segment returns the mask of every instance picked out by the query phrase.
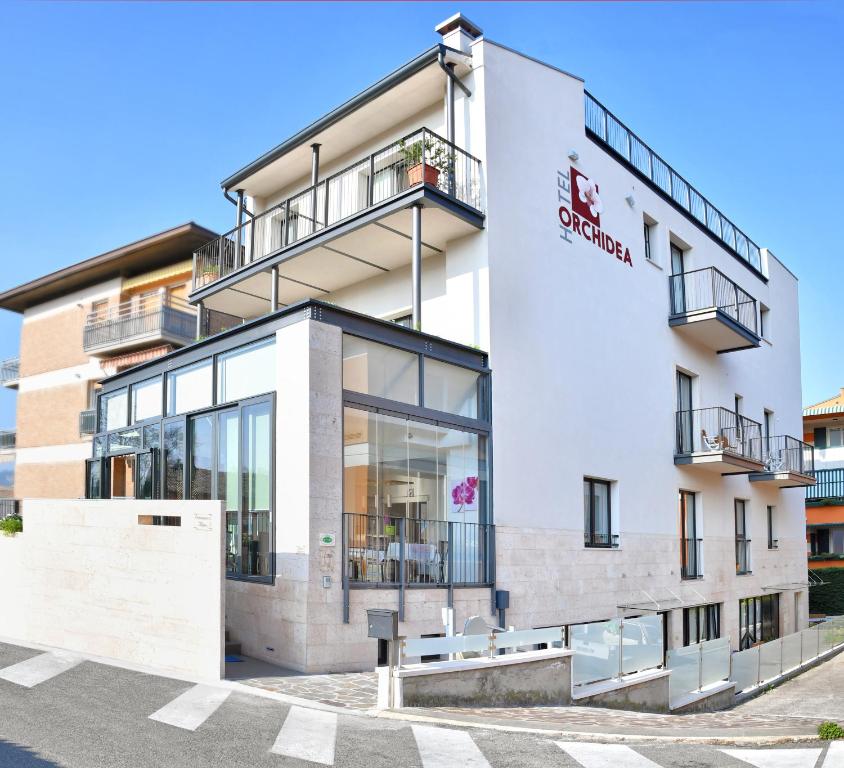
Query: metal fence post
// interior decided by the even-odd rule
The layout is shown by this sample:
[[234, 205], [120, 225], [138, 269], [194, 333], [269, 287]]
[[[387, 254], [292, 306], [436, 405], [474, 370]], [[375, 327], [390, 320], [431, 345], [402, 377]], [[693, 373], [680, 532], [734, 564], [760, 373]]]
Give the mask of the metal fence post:
[[405, 608], [405, 524], [406, 518], [399, 518], [399, 531], [400, 535], [399, 550], [399, 569], [400, 591], [399, 614], [399, 620], [404, 622]]
[[490, 659], [494, 658], [496, 654], [495, 634], [491, 629], [488, 636], [488, 654]]
[[454, 580], [453, 565], [454, 561], [453, 552], [453, 523], [449, 521], [447, 524], [447, 561], [448, 593], [448, 607], [452, 609], [454, 604], [453, 597]]
[[622, 615], [619, 624], [618, 647], [618, 679], [621, 680], [623, 673], [623, 633], [624, 619]]
[[704, 643], [699, 643], [698, 646], [699, 651], [698, 658], [698, 691], [702, 690], [703, 686], [702, 679], [703, 681], [702, 670], [703, 644]]

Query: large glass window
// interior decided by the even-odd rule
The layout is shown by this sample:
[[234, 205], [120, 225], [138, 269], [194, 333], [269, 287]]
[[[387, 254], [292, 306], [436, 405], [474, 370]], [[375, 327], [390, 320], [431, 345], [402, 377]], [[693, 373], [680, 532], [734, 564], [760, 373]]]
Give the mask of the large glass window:
[[739, 601], [739, 624], [740, 630], [739, 637], [740, 651], [761, 643], [779, 638], [779, 593], [743, 599]]
[[131, 389], [132, 411], [132, 423], [134, 423], [148, 419], [161, 416], [162, 400], [162, 386], [161, 377], [159, 376], [132, 385]]
[[590, 478], [584, 478], [583, 488], [584, 492], [584, 538], [586, 547], [618, 547], [618, 536], [613, 534], [612, 527], [611, 492], [611, 482]]
[[108, 431], [127, 426], [128, 422], [128, 394], [126, 388], [114, 392], [102, 395], [99, 401], [99, 427], [100, 431]]
[[190, 472], [189, 487], [191, 500], [209, 500], [213, 498], [213, 490], [212, 486], [213, 476], [214, 448], [213, 441], [214, 415], [202, 415], [190, 418]]
[[217, 403], [225, 403], [240, 400], [272, 391], [276, 386], [276, 363], [274, 338], [250, 345], [219, 355], [217, 363]]
[[185, 426], [183, 420], [165, 423], [163, 433], [164, 499], [179, 500], [184, 498], [185, 444]]
[[271, 572], [270, 548], [271, 436], [271, 409], [268, 401], [246, 406], [242, 409], [241, 480], [242, 505], [241, 512], [241, 569], [244, 576], [269, 576]]
[[431, 359], [425, 358], [424, 363], [424, 400], [425, 407], [470, 418], [478, 418], [478, 393], [480, 376], [477, 372]]
[[134, 451], [140, 450], [141, 444], [141, 432], [137, 429], [130, 428], [126, 430], [108, 435], [108, 452], [112, 453]]
[[238, 449], [240, 432], [238, 410], [217, 413], [218, 425], [217, 452], [217, 497], [224, 501], [225, 505], [227, 533], [226, 556], [226, 565], [228, 573], [234, 573], [239, 570], [240, 544], [239, 528], [238, 479], [239, 475], [238, 460]]
[[155, 469], [154, 454], [152, 450], [147, 452], [138, 454], [136, 459], [137, 469], [136, 499], [150, 500], [155, 497], [155, 478], [154, 473]]
[[86, 460], [86, 498], [91, 499], [100, 499], [104, 497], [103, 490], [103, 471], [104, 459], [98, 458]]
[[343, 388], [349, 390], [415, 405], [419, 405], [419, 364], [418, 355], [386, 345], [343, 334]]
[[734, 503], [735, 513], [735, 537], [736, 559], [736, 574], [747, 574], [751, 572], [750, 551], [750, 540], [748, 536], [747, 521], [747, 501], [740, 499], [736, 499]]
[[720, 604], [709, 604], [683, 609], [683, 645], [685, 646], [706, 641], [720, 638]]
[[172, 371], [167, 373], [167, 416], [182, 414], [210, 406], [213, 399], [213, 383], [212, 364], [210, 359]]

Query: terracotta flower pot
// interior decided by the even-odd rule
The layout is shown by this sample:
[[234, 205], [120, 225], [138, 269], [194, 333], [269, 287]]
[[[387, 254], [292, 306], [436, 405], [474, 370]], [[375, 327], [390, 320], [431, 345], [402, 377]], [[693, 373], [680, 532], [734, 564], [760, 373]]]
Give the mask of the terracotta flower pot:
[[409, 185], [414, 186], [423, 182], [433, 186], [437, 185], [440, 173], [439, 169], [426, 163], [420, 163], [407, 169], [407, 173]]

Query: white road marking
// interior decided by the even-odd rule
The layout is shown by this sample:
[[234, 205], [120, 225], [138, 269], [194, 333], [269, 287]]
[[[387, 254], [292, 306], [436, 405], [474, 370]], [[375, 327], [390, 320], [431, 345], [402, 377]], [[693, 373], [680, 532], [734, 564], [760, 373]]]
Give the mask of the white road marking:
[[725, 754], [759, 768], [814, 768], [822, 749], [811, 748], [813, 749], [721, 749]]
[[555, 742], [561, 749], [585, 768], [660, 768], [657, 764], [625, 745], [601, 744], [581, 742]]
[[488, 762], [467, 732], [430, 726], [412, 725], [412, 729], [416, 742], [423, 768], [454, 768], [458, 766], [462, 768], [490, 768]]
[[844, 768], [844, 742], [830, 742], [830, 744], [823, 764], [823, 768]]
[[231, 690], [205, 685], [195, 685], [154, 713], [148, 718], [186, 730], [194, 731], [208, 719], [224, 702], [230, 694]]
[[83, 661], [82, 657], [58, 651], [41, 654], [14, 665], [4, 668], [0, 672], [0, 678], [24, 687], [31, 688], [75, 667]]
[[334, 713], [292, 706], [271, 750], [272, 753], [333, 766], [334, 760], [338, 716]]

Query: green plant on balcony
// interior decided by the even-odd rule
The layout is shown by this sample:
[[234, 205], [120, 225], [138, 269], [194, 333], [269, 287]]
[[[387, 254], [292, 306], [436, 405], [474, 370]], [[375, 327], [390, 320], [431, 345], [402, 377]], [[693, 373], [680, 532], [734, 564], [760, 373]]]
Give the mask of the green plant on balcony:
[[404, 139], [399, 142], [399, 150], [406, 167], [409, 185], [413, 186], [424, 182], [436, 186], [441, 172], [445, 172], [449, 170], [452, 164], [452, 159], [443, 142], [426, 139], [418, 139], [408, 143]]
[[22, 518], [17, 515], [10, 515], [0, 521], [0, 531], [6, 536], [13, 536], [23, 531]]
[[203, 279], [203, 283], [208, 283], [214, 281], [219, 277], [220, 273], [219, 265], [215, 263], [208, 263], [203, 266], [201, 274]]

